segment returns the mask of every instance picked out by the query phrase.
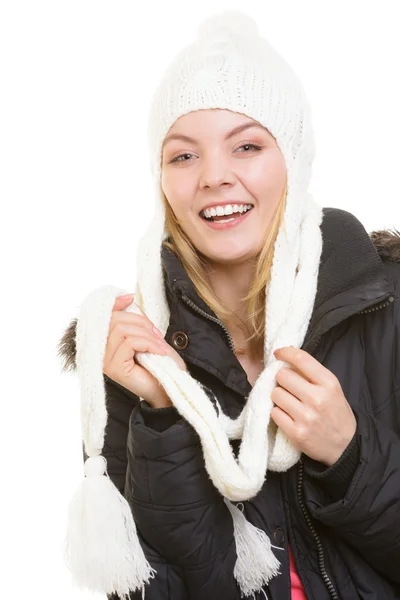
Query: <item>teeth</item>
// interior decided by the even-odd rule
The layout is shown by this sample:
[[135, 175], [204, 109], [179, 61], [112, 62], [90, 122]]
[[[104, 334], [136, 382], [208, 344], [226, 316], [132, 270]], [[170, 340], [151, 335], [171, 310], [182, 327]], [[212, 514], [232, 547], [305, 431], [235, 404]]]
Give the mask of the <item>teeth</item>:
[[239, 213], [241, 214], [247, 212], [253, 206], [250, 204], [245, 205], [243, 204], [238, 205], [236, 204], [233, 205], [229, 204], [224, 206], [217, 206], [201, 211], [201, 215], [207, 218], [215, 217], [216, 216], [231, 215], [234, 213]]
[[223, 219], [218, 221], [218, 223], [226, 223], [234, 220], [234, 217], [232, 217], [228, 219]]

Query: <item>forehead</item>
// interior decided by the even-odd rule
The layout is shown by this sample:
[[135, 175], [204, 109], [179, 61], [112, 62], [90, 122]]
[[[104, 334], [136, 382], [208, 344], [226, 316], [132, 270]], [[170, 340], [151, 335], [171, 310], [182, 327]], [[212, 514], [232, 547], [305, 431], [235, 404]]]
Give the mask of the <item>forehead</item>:
[[226, 140], [243, 131], [249, 130], [257, 130], [269, 133], [267, 129], [258, 122], [242, 114], [227, 110], [221, 110], [210, 109], [194, 111], [178, 118], [170, 128], [164, 139], [162, 148], [168, 145], [171, 141], [176, 140], [185, 141], [191, 143], [198, 143], [205, 134], [214, 134], [219, 135]]

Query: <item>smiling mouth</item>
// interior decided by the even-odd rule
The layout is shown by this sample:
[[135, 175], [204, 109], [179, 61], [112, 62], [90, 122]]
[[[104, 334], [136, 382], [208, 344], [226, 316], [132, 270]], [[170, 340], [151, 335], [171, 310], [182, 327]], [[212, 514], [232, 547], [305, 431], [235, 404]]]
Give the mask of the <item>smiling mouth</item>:
[[222, 214], [211, 214], [211, 211], [216, 213], [216, 209], [207, 209], [200, 212], [200, 217], [204, 220], [208, 222], [217, 222], [224, 223], [232, 221], [239, 218], [243, 216], [253, 209], [254, 205], [249, 204], [241, 206], [242, 210], [240, 210], [237, 206], [229, 208], [227, 212]]

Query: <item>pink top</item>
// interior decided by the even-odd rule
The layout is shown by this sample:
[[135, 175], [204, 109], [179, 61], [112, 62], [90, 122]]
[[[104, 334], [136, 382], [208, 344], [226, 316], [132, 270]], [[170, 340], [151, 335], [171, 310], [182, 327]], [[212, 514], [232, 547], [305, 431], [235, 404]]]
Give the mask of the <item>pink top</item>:
[[304, 588], [299, 577], [295, 564], [293, 555], [290, 545], [289, 547], [290, 568], [291, 586], [291, 596], [292, 600], [307, 600], [305, 593]]

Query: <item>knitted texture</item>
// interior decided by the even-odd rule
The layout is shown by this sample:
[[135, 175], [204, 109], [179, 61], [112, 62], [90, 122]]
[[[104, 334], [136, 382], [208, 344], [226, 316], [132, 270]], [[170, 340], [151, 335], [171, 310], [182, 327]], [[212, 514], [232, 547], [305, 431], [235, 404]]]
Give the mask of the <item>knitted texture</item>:
[[[285, 364], [274, 357], [273, 350], [286, 345], [301, 346], [309, 324], [315, 300], [322, 247], [321, 223], [323, 210], [312, 198], [308, 190], [315, 147], [309, 106], [300, 82], [291, 68], [266, 40], [260, 37], [256, 21], [241, 13], [229, 11], [208, 18], [199, 26], [197, 40], [178, 54], [167, 69], [153, 96], [149, 115], [148, 134], [155, 201], [154, 217], [138, 246], [135, 302], [125, 310], [145, 313], [165, 336], [170, 316], [164, 288], [161, 260], [161, 245], [167, 236], [161, 185], [162, 141], [177, 118], [192, 111], [215, 108], [226, 109], [247, 115], [266, 127], [275, 138], [284, 157], [287, 171], [287, 193], [284, 219], [275, 243], [270, 282], [266, 290], [264, 368], [257, 380], [239, 417], [234, 420], [216, 410], [200, 384], [186, 372], [182, 371], [170, 357], [138, 352], [135, 357], [163, 386], [179, 412], [196, 430], [200, 438], [206, 468], [214, 484], [224, 497], [232, 516], [238, 558], [234, 573], [243, 595], [250, 596], [277, 574], [279, 565], [266, 534], [253, 527], [229, 501], [247, 500], [255, 496], [264, 484], [267, 470], [286, 471], [298, 461], [299, 453], [282, 431], [271, 422], [272, 395], [278, 370]], [[116, 297], [125, 291], [111, 286], [104, 286], [89, 294], [82, 305], [77, 330], [77, 365], [81, 385], [83, 438], [87, 455], [93, 457], [101, 454], [107, 417], [102, 366], [112, 308]], [[125, 560], [120, 569], [112, 559], [108, 571], [103, 557], [98, 562], [102, 569], [102, 590], [127, 594], [130, 589], [143, 588], [153, 574], [144, 557], [132, 543], [133, 517], [124, 515], [128, 520], [129, 536], [122, 540], [120, 535], [111, 540], [105, 552], [129, 554], [135, 566], [130, 579], [124, 570]], [[234, 456], [229, 439], [241, 439], [238, 457]], [[93, 470], [90, 477], [99, 479], [98, 494], [102, 488], [99, 481], [107, 475]], [[75, 530], [80, 508], [76, 506], [70, 524]], [[89, 576], [94, 566], [87, 561], [88, 587], [94, 587]], [[92, 485], [88, 493], [94, 502], [96, 486]], [[92, 500], [87, 496], [80, 500], [90, 506]], [[93, 517], [102, 526], [100, 512]], [[110, 505], [117, 506], [117, 500], [110, 497]], [[92, 548], [86, 537], [82, 542]], [[81, 566], [79, 576], [83, 580]]]

